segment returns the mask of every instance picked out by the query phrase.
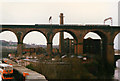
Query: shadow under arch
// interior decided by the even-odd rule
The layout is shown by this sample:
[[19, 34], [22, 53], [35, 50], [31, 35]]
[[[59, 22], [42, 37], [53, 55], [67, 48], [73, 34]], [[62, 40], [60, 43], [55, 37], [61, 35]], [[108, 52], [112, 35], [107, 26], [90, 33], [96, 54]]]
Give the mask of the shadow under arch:
[[[107, 39], [108, 41], [107, 37], [104, 32], [99, 31], [95, 30], [96, 31], [90, 31], [86, 32], [86, 35], [85, 33], [84, 37], [90, 32], [96, 33], [99, 37], [100, 35], [101, 41], [101, 47], [100, 51], [101, 51], [100, 55], [102, 59], [100, 60], [104, 60], [105, 63], [106, 61], [107, 57], [106, 59], [107, 55], [106, 57], [107, 51]], [[83, 41], [84, 43], [84, 39], [83, 37]], [[83, 47], [84, 48], [84, 44]], [[85, 49], [83, 49], [83, 50], [84, 50]]]
[[[90, 57], [90, 59], [91, 57], [93, 61], [98, 63], [95, 65], [93, 66], [98, 69], [96, 70], [97, 74], [101, 74], [99, 75], [106, 74], [103, 76], [108, 77], [109, 77], [114, 74], [114, 70], [113, 67], [114, 65], [111, 66], [108, 61], [108, 52], [107, 54], [108, 51], [107, 46], [108, 48], [107, 44], [108, 46], [107, 42], [108, 44], [107, 40], [108, 42], [107, 36], [105, 32], [94, 30], [96, 31], [90, 31], [86, 33], [93, 32], [100, 36], [101, 39], [99, 43], [100, 43], [100, 50], [99, 48], [100, 52], [99, 54], [98, 51], [95, 50], [96, 53], [92, 55], [94, 56]], [[96, 48], [98, 47], [96, 46], [95, 46]]]
[[31, 30], [27, 32], [23, 35], [22, 39], [22, 43], [26, 35], [35, 31], [35, 32], [39, 32], [40, 33], [45, 37], [46, 41], [48, 41], [47, 37], [42, 31], [38, 30]]
[[91, 31], [97, 34], [101, 37], [102, 45], [102, 54], [105, 58], [106, 60], [107, 48], [107, 41], [108, 41], [107, 37], [103, 32], [99, 31]]

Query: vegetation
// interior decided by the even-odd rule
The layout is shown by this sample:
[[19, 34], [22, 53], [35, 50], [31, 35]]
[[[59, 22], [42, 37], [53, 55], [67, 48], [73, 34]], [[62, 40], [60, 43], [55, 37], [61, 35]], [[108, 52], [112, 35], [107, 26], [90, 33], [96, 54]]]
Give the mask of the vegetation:
[[32, 70], [34, 70], [34, 68], [32, 64], [28, 65], [25, 67], [28, 68]]
[[33, 70], [35, 70], [40, 73], [41, 73], [46, 76], [47, 79], [96, 79], [96, 77], [92, 74], [88, 72], [88, 71], [81, 62], [80, 59], [74, 58], [69, 59], [71, 58], [67, 58], [67, 60], [68, 62], [62, 64], [61, 62], [61, 64], [57, 62], [49, 62], [51, 63], [47, 62], [43, 62], [45, 63], [41, 62], [37, 64], [33, 64], [35, 63], [28, 65], [30, 66], [26, 66], [31, 69], [36, 68]]
[[76, 57], [73, 58], [67, 57], [63, 59], [61, 60], [63, 61], [47, 61], [36, 63], [32, 63], [29, 65], [27, 67], [36, 71], [44, 75], [45, 75], [48, 80], [55, 79], [105, 79], [109, 78], [110, 79], [111, 77], [112, 76], [108, 77], [108, 72], [111, 76], [110, 71], [109, 73], [106, 68], [106, 65], [102, 64], [105, 63], [99, 59], [101, 59], [100, 56], [98, 56], [91, 60], [88, 59], [88, 62], [85, 62], [80, 59], [79, 59]]
[[2, 48], [1, 52], [2, 51], [1, 53], [3, 58], [5, 57], [9, 57], [8, 56], [9, 53], [14, 54], [16, 53], [16, 49], [12, 49]]
[[42, 47], [37, 48], [35, 50], [36, 54], [41, 54], [46, 53], [46, 49]]

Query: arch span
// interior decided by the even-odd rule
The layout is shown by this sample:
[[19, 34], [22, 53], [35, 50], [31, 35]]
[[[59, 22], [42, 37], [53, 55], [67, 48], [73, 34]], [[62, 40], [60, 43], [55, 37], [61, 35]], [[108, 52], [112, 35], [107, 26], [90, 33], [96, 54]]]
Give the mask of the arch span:
[[46, 34], [39, 30], [31, 30], [26, 32], [25, 32], [22, 38], [22, 42], [23, 41], [26, 35], [30, 33], [35, 31], [41, 33], [42, 33], [42, 35], [46, 38], [46, 42], [48, 39], [46, 35], [44, 35]]
[[[86, 32], [87, 33], [83, 36], [85, 37], [89, 32], [93, 32], [98, 35], [101, 39], [94, 39], [88, 40], [90, 39], [83, 40], [83, 53], [88, 53], [86, 52], [94, 54], [96, 55], [96, 53], [99, 53], [98, 56], [99, 54], [102, 58], [106, 59], [107, 47], [107, 38], [106, 34], [100, 31], [98, 31], [94, 30], [96, 31], [92, 31]], [[98, 52], [94, 51], [97, 50], [98, 50]], [[90, 47], [87, 47], [88, 46]], [[91, 47], [92, 47], [92, 48], [91, 49]], [[87, 50], [88, 51], [86, 51], [86, 50]]]
[[54, 37], [57, 33], [62, 32], [66, 32], [70, 34], [75, 40], [75, 42], [78, 42], [78, 40], [76, 36], [72, 31], [66, 30], [59, 30], [61, 31], [56, 31], [52, 36], [52, 40], [51, 38], [52, 42]]
[[120, 40], [120, 31], [115, 37], [113, 41], [114, 45], [114, 49], [119, 50], [120, 50], [120, 42], [119, 44]]
[[14, 32], [6, 30], [5, 30], [1, 32], [0, 33], [0, 38], [1, 42], [0, 40], [2, 46], [1, 47], [1, 52], [0, 56], [1, 58], [3, 57], [7, 58], [5, 57], [8, 57], [8, 54], [12, 53], [10, 54], [16, 54], [17, 48], [17, 44], [18, 40], [16, 34]]
[[[92, 31], [88, 31], [82, 36], [84, 37], [90, 32], [97, 33], [95, 34], [99, 35], [102, 40], [105, 39], [103, 40], [107, 40], [107, 38], [106, 33], [105, 33], [101, 31], [95, 30], [90, 30]], [[84, 38], [83, 37], [83, 39], [84, 39]]]
[[[41, 39], [41, 42], [38, 42], [42, 44], [44, 43], [44, 45], [47, 45], [47, 38], [45, 34], [43, 34], [43, 32], [39, 31], [38, 30], [36, 31], [36, 30], [33, 30], [26, 33], [26, 34], [23, 36], [22, 40], [24, 42], [24, 41], [26, 37], [33, 34], [34, 37], [33, 37], [34, 39], [30, 38], [30, 39], [32, 39], [32, 40], [36, 40], [36, 43], [38, 43], [37, 41], [38, 41], [38, 40], [36, 40], [36, 38], [39, 38], [39, 41]], [[36, 36], [34, 36], [35, 34], [39, 34], [40, 37], [36, 37]], [[42, 40], [42, 38], [44, 39]], [[44, 41], [43, 40], [44, 40]], [[46, 41], [46, 42], [45, 42]]]
[[[18, 38], [15, 32], [11, 30], [2, 30], [0, 33], [0, 34], [4, 33], [4, 39], [7, 34], [7, 39], [10, 39], [10, 37], [12, 41], [13, 39], [13, 42], [18, 42]], [[11, 36], [12, 34], [12, 38]], [[15, 40], [14, 38], [15, 36]]]
[[[66, 30], [61, 30], [56, 32], [55, 32], [52, 37], [52, 42], [55, 43], [54, 41], [55, 39], [53, 38], [57, 36], [55, 35], [59, 36], [60, 34], [58, 33], [63, 32], [65, 33], [63, 33], [64, 37], [64, 41], [62, 40], [59, 41], [59, 43], [57, 42], [59, 46], [59, 53], [62, 55], [67, 54], [68, 55], [77, 53], [75, 51], [75, 43], [77, 42], [77, 38], [75, 34], [73, 32]], [[59, 40], [58, 38], [60, 37], [56, 38]], [[67, 35], [68, 35], [68, 36], [67, 37]], [[69, 37], [70, 36], [72, 37]], [[53, 39], [54, 39], [54, 40], [53, 41]]]
[[84, 38], [85, 39], [91, 38], [94, 39], [101, 39], [101, 37], [97, 34], [93, 32], [90, 32], [86, 34]]
[[16, 33], [11, 29], [2, 29], [0, 32], [0, 33], [6, 31], [10, 31], [14, 33]]

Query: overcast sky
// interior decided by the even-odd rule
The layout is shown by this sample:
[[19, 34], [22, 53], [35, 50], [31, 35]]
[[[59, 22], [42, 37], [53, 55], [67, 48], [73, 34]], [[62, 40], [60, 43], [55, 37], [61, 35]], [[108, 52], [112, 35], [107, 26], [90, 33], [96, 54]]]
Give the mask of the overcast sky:
[[[29, 24], [44, 23], [48, 23], [48, 20], [49, 16], [52, 16], [52, 22], [54, 23], [58, 23], [59, 25], [59, 15], [61, 12], [64, 13], [65, 17], [65, 24], [69, 24], [67, 23], [74, 24], [81, 24], [94, 23], [99, 24], [97, 23], [103, 24], [103, 20], [106, 18], [111, 17], [113, 18], [113, 25], [117, 25], [118, 23], [117, 19], [118, 17], [118, 11], [117, 13], [118, 8], [118, 4], [117, 0], [72, 0], [68, 1], [60, 0], [40, 0], [16, 0], [3, 0], [3, 2], [1, 2], [1, 6], [2, 4], [1, 10], [0, 10], [2, 14], [1, 19], [1, 23], [11, 23], [16, 24], [14, 23], [24, 24], [28, 23]], [[109, 20], [108, 23], [110, 24]]]
[[[41, 24], [47, 24], [49, 23], [48, 20], [51, 15], [52, 17], [52, 23], [55, 24], [59, 24], [59, 15], [61, 12], [64, 13], [65, 24], [103, 24], [104, 19], [110, 17], [114, 18], [113, 19], [113, 25], [118, 25], [118, 1], [120, 0], [0, 0], [0, 23], [3, 24]], [[32, 34], [29, 33], [25, 38], [24, 42], [29, 43], [33, 43], [35, 42], [41, 44], [45, 44], [45, 38], [42, 40], [39, 39], [43, 36], [37, 33], [40, 33], [38, 32], [32, 32]], [[1, 33], [0, 35], [0, 39], [4, 39], [9, 40], [16, 41], [18, 40], [14, 39], [16, 37], [8, 36], [8, 33]], [[53, 44], [58, 44], [58, 33], [54, 39], [54, 40], [57, 40], [57, 42]], [[99, 39], [99, 36], [96, 36], [95, 34], [93, 35], [89, 35]], [[35, 37], [36, 36], [35, 41], [31, 40], [31, 37]], [[105, 22], [110, 25], [111, 22], [109, 21]], [[66, 34], [67, 37], [70, 37], [68, 36], [70, 35]], [[72, 38], [71, 36], [70, 38]]]

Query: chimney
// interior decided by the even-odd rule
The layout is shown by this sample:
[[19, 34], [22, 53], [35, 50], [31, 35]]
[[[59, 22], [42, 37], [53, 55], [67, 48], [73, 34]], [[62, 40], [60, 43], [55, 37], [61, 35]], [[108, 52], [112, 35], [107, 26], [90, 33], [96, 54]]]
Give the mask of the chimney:
[[[59, 51], [62, 55], [64, 52], [64, 32], [62, 31], [60, 32], [59, 41]], [[60, 13], [60, 25], [63, 25], [63, 16], [64, 18], [63, 14], [64, 13]]]
[[63, 21], [64, 23], [63, 18], [64, 18], [63, 13], [60, 13], [60, 25], [62, 25], [64, 24]]

